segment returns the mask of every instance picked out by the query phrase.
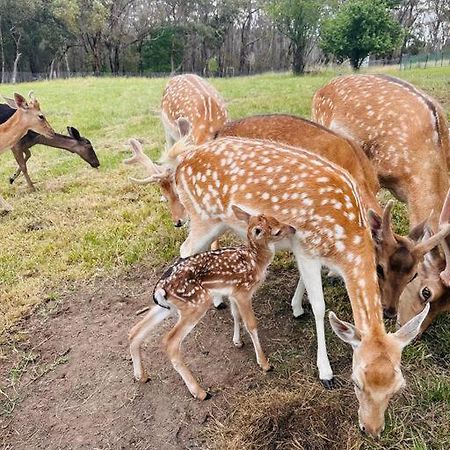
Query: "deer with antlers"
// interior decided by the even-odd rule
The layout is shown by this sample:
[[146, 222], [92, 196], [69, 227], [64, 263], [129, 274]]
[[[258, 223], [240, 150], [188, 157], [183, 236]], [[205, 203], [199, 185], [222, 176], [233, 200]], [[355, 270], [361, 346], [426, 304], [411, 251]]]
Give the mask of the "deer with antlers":
[[[417, 237], [423, 230], [423, 224], [419, 224], [406, 238], [393, 233], [390, 220], [392, 204], [390, 202], [382, 212], [376, 196], [379, 187], [376, 175], [367, 157], [359, 146], [320, 125], [298, 117], [287, 115], [262, 115], [245, 118], [228, 123], [216, 134], [216, 138], [231, 136], [231, 137], [260, 138], [279, 142], [297, 147], [301, 147], [324, 157], [348, 171], [357, 182], [364, 207], [373, 209], [369, 222], [371, 226], [377, 257], [377, 271], [382, 303], [385, 315], [391, 317], [396, 314], [391, 305], [396, 305], [401, 293], [417, 271], [417, 265], [422, 256], [420, 247], [415, 251]], [[178, 198], [174, 183], [173, 170], [179, 162], [170, 162], [196, 147], [188, 145], [188, 140], [184, 139], [173, 146], [162, 159], [170, 165], [171, 169], [153, 163], [138, 147], [140, 143], [136, 142], [132, 148], [135, 155], [129, 162], [138, 163], [144, 166], [149, 175], [141, 183], [159, 183], [163, 194], [168, 200], [175, 226], [181, 226], [186, 220], [186, 213]], [[303, 313], [302, 299], [305, 291], [304, 283], [300, 280], [292, 301], [294, 317], [300, 317]], [[401, 265], [395, 263], [399, 260], [411, 262], [405, 271], [406, 263]], [[384, 261], [390, 262], [386, 267], [382, 268]], [[220, 300], [216, 298], [216, 304], [219, 305]]]
[[[440, 245], [442, 252], [437, 246], [428, 252], [419, 266], [418, 277], [404, 290], [400, 299], [397, 321], [400, 326], [407, 322], [428, 303], [430, 307], [428, 314], [421, 327], [421, 333], [425, 331], [437, 316], [442, 313], [450, 311], [450, 243], [448, 237]], [[441, 212], [439, 222], [440, 228], [450, 223], [450, 195], [448, 195]], [[422, 240], [428, 240], [434, 233], [431, 227], [427, 226], [424, 234]]]
[[170, 79], [164, 91], [161, 106], [161, 117], [165, 132], [167, 150], [184, 135], [190, 134], [194, 144], [201, 144], [212, 138], [221, 127], [226, 123], [228, 114], [224, 100], [215, 88], [202, 78], [194, 74], [177, 75]]
[[258, 336], [256, 319], [252, 307], [252, 295], [265, 278], [266, 270], [274, 256], [274, 242], [292, 239], [296, 230], [289, 225], [281, 223], [272, 217], [263, 215], [252, 216], [232, 204], [231, 208], [237, 220], [244, 222], [247, 226], [247, 234], [248, 244], [234, 248], [225, 248], [201, 253], [179, 260], [166, 271], [155, 286], [153, 297], [156, 304], [138, 324], [131, 329], [129, 336], [135, 379], [144, 383], [148, 378], [141, 361], [141, 345], [143, 341], [156, 326], [173, 313], [178, 313], [178, 322], [166, 335], [163, 340], [163, 345], [174, 368], [181, 376], [193, 397], [203, 400], [211, 397], [199, 384], [182, 359], [180, 348], [183, 341], [212, 305], [214, 294], [225, 293], [229, 296], [234, 320], [233, 343], [238, 347], [242, 346], [240, 334], [240, 319], [241, 317], [254, 345], [257, 362], [263, 371], [269, 371], [271, 367], [262, 349]]
[[[445, 115], [439, 104], [426, 94], [407, 82], [387, 75], [352, 75], [337, 78], [315, 93], [313, 100], [312, 115], [317, 122], [360, 144], [376, 170], [382, 187], [389, 189], [398, 199], [408, 204], [410, 223], [413, 228], [407, 240], [403, 240], [393, 258], [380, 248], [378, 256], [378, 273], [384, 277], [392, 266], [396, 268], [391, 285], [397, 284], [395, 278], [410, 278], [416, 276], [418, 263], [422, 261], [423, 254], [414, 250], [420, 243], [426, 220], [435, 230], [439, 222], [439, 213], [450, 185], [448, 176], [449, 160], [449, 132]], [[379, 235], [377, 245], [388, 249], [398, 245], [398, 238], [390, 232]], [[396, 316], [399, 295], [394, 295], [388, 308], [389, 316]]]
[[[190, 233], [180, 250], [182, 258], [205, 250], [227, 228], [242, 234], [244, 230], [240, 221], [232, 214], [231, 205], [236, 205], [248, 213], [269, 215], [297, 229], [295, 238], [287, 242], [278, 242], [277, 247], [293, 250], [315, 317], [317, 337], [317, 364], [321, 381], [329, 388], [333, 383], [333, 374], [327, 355], [324, 330], [325, 306], [321, 281], [321, 265], [330, 267], [342, 276], [345, 282], [352, 306], [355, 326], [340, 321], [334, 315], [330, 317], [335, 333], [354, 346], [354, 360], [353, 375], [362, 391], [357, 394], [360, 404], [359, 416], [362, 429], [377, 436], [383, 428], [385, 410], [389, 399], [404, 383], [400, 368], [401, 349], [415, 337], [426, 314], [425, 310], [393, 334], [386, 333], [382, 319], [382, 311], [376, 270], [375, 255], [371, 234], [357, 187], [348, 173], [334, 164], [308, 151], [266, 141], [232, 138], [222, 138], [205, 144], [183, 154], [175, 173], [176, 189], [190, 219]], [[436, 246], [450, 231], [449, 226], [421, 244], [421, 251], [425, 252]]]
[[[30, 92], [30, 100], [28, 103], [25, 98], [19, 94], [15, 93], [14, 100], [10, 99], [6, 99], [10, 107], [17, 110], [15, 114], [11, 116], [8, 120], [0, 125], [0, 153], [17, 143], [30, 129], [49, 138], [54, 136], [54, 131], [47, 121], [45, 117], [41, 112], [39, 103], [35, 97]], [[0, 206], [6, 211], [12, 210], [12, 208], [0, 195]]]
[[[27, 162], [31, 156], [30, 148], [37, 144], [46, 145], [51, 147], [60, 148], [79, 155], [84, 160], [89, 163], [92, 167], [97, 168], [100, 164], [90, 141], [86, 138], [80, 135], [79, 131], [73, 127], [67, 127], [68, 136], [56, 133], [51, 137], [47, 137], [30, 130], [16, 143], [11, 148], [19, 167], [9, 180], [12, 185], [22, 172], [30, 190], [35, 191], [34, 185], [29, 176], [27, 168]], [[0, 123], [4, 123], [9, 119], [18, 111], [5, 104], [0, 104]]]

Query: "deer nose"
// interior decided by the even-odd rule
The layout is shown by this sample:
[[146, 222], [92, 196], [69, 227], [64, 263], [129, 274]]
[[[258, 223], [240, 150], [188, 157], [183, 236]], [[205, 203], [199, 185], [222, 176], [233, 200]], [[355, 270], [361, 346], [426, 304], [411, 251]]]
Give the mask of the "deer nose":
[[384, 430], [384, 424], [376, 428], [374, 428], [360, 424], [360, 428], [362, 432], [371, 435], [373, 438], [378, 439], [379, 439], [383, 430]]
[[388, 308], [383, 308], [384, 317], [388, 319], [392, 319], [396, 317], [397, 313], [397, 311], [395, 307], [390, 307]]
[[174, 226], [178, 228], [178, 227], [182, 227], [183, 223], [184, 222], [180, 219], [178, 219], [175, 223], [174, 221]]

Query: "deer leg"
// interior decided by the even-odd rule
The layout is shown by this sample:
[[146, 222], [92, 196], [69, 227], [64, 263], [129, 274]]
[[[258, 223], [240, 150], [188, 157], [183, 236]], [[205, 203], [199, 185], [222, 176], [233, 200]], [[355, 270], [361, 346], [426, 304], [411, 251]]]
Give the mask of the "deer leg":
[[239, 311], [233, 298], [230, 298], [230, 308], [234, 323], [233, 340], [234, 345], [238, 348], [242, 348], [243, 344], [240, 333], [240, 316]]
[[14, 148], [13, 146], [12, 150], [17, 163], [19, 167], [16, 171], [10, 178], [10, 184], [12, 184], [19, 176], [22, 172], [24, 176], [30, 191], [36, 191], [33, 183], [29, 176], [27, 168], [27, 162], [31, 156], [31, 152], [28, 147], [25, 150], [21, 148]]
[[13, 210], [13, 207], [0, 196], [0, 211], [7, 212], [9, 212]]
[[212, 242], [222, 234], [224, 230], [224, 225], [220, 222], [211, 224], [199, 221], [192, 220], [192, 216], [189, 234], [187, 238], [180, 247], [180, 256], [183, 258], [190, 256], [199, 252], [208, 250]]
[[132, 328], [129, 333], [130, 351], [132, 357], [134, 373], [134, 376], [137, 381], [146, 382], [148, 378], [148, 376], [142, 364], [141, 353], [141, 346], [143, 341], [156, 326], [171, 314], [171, 311], [156, 305], [150, 309], [150, 310], [143, 319]]
[[251, 301], [251, 297], [242, 294], [238, 296], [234, 296], [238, 309], [243, 321], [246, 328], [252, 340], [255, 351], [257, 362], [260, 367], [266, 372], [272, 370], [273, 367], [269, 364], [268, 360], [263, 351], [259, 339], [257, 329], [257, 323], [255, 315], [253, 310]]
[[195, 307], [180, 311], [180, 317], [177, 323], [167, 334], [164, 338], [163, 343], [167, 354], [174, 368], [182, 378], [193, 397], [202, 400], [210, 399], [210, 395], [200, 386], [190, 370], [184, 362], [181, 355], [181, 345], [183, 341], [190, 332], [204, 315], [212, 302], [211, 298], [208, 302], [197, 303]]
[[325, 305], [323, 294], [321, 275], [321, 265], [319, 261], [307, 259], [298, 251], [294, 252], [301, 272], [301, 276], [304, 281], [312, 309], [315, 319], [317, 339], [317, 365], [321, 382], [327, 388], [333, 388], [333, 373], [329, 361], [327, 353], [324, 327]]
[[303, 296], [305, 292], [305, 285], [303, 281], [301, 276], [300, 276], [296, 289], [291, 301], [291, 305], [293, 313], [294, 318], [298, 318], [302, 316], [304, 313], [304, 309], [302, 305], [302, 302]]

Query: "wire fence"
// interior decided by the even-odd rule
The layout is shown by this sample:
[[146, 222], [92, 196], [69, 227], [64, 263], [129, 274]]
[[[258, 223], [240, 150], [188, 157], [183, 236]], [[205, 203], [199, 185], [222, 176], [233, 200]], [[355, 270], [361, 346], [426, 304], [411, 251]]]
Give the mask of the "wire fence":
[[[406, 70], [416, 68], [424, 68], [450, 66], [450, 51], [443, 52], [414, 55], [401, 55], [400, 57], [385, 59], [375, 59], [369, 58], [367, 63], [362, 65], [367, 67], [383, 66], [399, 66], [399, 70]], [[106, 72], [97, 73], [89, 71], [79, 72], [71, 72], [63, 71], [53, 72], [52, 76], [48, 73], [39, 73], [25, 72], [21, 71], [16, 74], [16, 83], [39, 81], [45, 80], [77, 78], [92, 77], [112, 77], [131, 78], [138, 77], [155, 78], [168, 77], [174, 74], [167, 72], [128, 72], [117, 74]], [[234, 68], [227, 67], [227, 70], [222, 74], [202, 73], [198, 75], [205, 76], [223, 76], [228, 77], [257, 74], [259, 71], [243, 74], [235, 73]], [[13, 78], [13, 72], [4, 72], [3, 77], [4, 83], [11, 83]], [[326, 65], [315, 64], [313, 69], [319, 71], [330, 67]], [[287, 68], [281, 72], [285, 72], [289, 69]]]

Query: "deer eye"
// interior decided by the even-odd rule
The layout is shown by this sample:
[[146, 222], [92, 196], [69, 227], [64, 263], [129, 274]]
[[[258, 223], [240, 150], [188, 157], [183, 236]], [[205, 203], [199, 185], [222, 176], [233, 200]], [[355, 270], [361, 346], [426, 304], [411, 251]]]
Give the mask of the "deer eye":
[[44, 118], [45, 118], [43, 114], [39, 114], [38, 117], [40, 120], [44, 120]]
[[256, 227], [255, 229], [254, 227], [253, 233], [255, 237], [260, 237], [260, 236], [262, 233], [262, 229], [258, 227]]
[[377, 274], [380, 279], [384, 279], [385, 277], [384, 270], [383, 268], [379, 263], [376, 267]]
[[278, 237], [279, 236], [280, 236], [282, 231], [280, 230], [282, 229], [279, 229], [272, 233], [273, 235], [274, 236]]
[[426, 302], [431, 298], [432, 294], [431, 290], [427, 287], [423, 287], [420, 293], [420, 294], [423, 300]]

